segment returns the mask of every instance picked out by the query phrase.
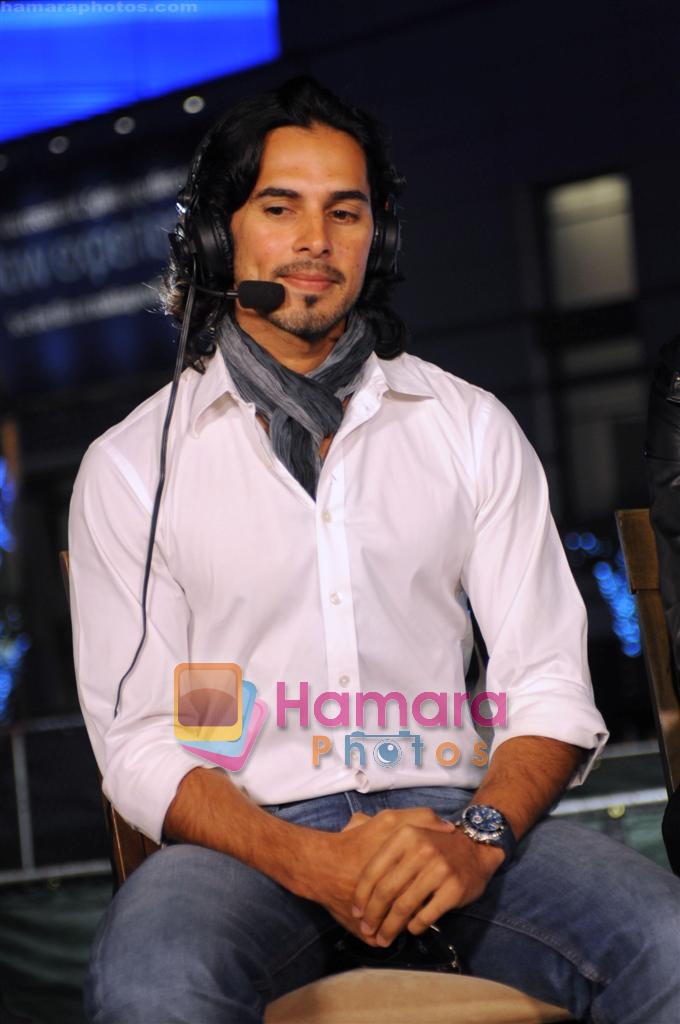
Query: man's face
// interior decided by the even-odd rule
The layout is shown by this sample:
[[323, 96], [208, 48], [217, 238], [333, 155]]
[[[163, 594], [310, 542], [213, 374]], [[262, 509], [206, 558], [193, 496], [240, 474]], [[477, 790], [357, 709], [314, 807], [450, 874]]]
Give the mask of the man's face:
[[[287, 294], [283, 305], [265, 318], [276, 328], [310, 341], [320, 340], [345, 319], [361, 292], [373, 234], [373, 221], [365, 156], [359, 144], [349, 135], [318, 123], [310, 128], [288, 126], [272, 130], [265, 140], [257, 182], [248, 200], [232, 217], [231, 230], [234, 247], [235, 286], [244, 280], [276, 281], [284, 285]], [[258, 315], [237, 307], [237, 319], [247, 328]]]

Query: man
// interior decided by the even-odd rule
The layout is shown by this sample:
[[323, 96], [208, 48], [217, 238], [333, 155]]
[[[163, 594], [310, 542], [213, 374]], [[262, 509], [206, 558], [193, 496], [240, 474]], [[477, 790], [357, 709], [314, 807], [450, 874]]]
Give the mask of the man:
[[660, 561], [660, 587], [666, 616], [671, 636], [676, 667], [680, 667], [680, 593], [678, 536], [680, 528], [677, 500], [680, 429], [680, 334], [663, 345], [658, 355], [650, 388], [645, 447], [646, 463], [651, 495], [651, 517], [654, 528]]
[[[645, 449], [646, 465], [651, 499], [650, 510], [659, 561], [660, 587], [665, 615], [671, 638], [676, 680], [680, 677], [680, 517], [678, 505], [678, 489], [680, 460], [680, 334], [676, 336], [662, 346], [655, 365], [649, 396]], [[662, 832], [669, 861], [674, 872], [680, 875], [680, 789], [676, 789], [669, 799], [662, 823]]]
[[[489, 395], [403, 352], [403, 328], [386, 303], [392, 269], [389, 215], [399, 183], [374, 122], [305, 78], [237, 106], [215, 128], [192, 166], [165, 291], [166, 308], [182, 316], [193, 276], [200, 283], [188, 359], [196, 364], [182, 375], [168, 445], [167, 477], [154, 545], [144, 645], [120, 688], [141, 630], [141, 598], [167, 388], [91, 446], [76, 483], [70, 520], [75, 657], [83, 708], [108, 797], [129, 822], [167, 845], [132, 876], [113, 901], [96, 941], [87, 998], [92, 1021], [255, 1022], [269, 1000], [330, 970], [326, 940], [341, 925], [369, 947], [385, 948], [405, 932], [421, 935], [435, 920], [473, 973], [505, 981], [593, 1021], [650, 1022], [680, 1019], [677, 973], [679, 884], [669, 873], [588, 830], [543, 818], [567, 784], [581, 779], [607, 734], [593, 703], [585, 658], [585, 616], [550, 516], [545, 481], [536, 457], [509, 413]], [[173, 734], [173, 675], [178, 664], [237, 663], [271, 710], [246, 766], [230, 775], [185, 750]], [[495, 694], [497, 727], [488, 767], [464, 693], [469, 630], [468, 595], [490, 650], [486, 692]], [[282, 283], [286, 299], [270, 314], [226, 303], [204, 265], [212, 240], [226, 266], [227, 286], [250, 280]], [[407, 708], [410, 713], [404, 757], [390, 769], [363, 750], [348, 758], [333, 724], [396, 740]]]

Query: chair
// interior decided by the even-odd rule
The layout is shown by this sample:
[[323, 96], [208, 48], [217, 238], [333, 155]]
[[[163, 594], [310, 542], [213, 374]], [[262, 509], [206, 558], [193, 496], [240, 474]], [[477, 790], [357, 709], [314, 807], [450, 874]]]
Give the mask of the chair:
[[641, 633], [642, 647], [666, 784], [670, 797], [680, 785], [680, 702], [675, 685], [670, 642], [659, 589], [659, 566], [655, 539], [648, 509], [616, 510], [615, 517], [631, 593], [635, 596]]
[[[283, 996], [269, 1005], [265, 1015], [265, 1024], [389, 1024], [393, 1021], [421, 1021], [425, 1024], [549, 1024], [574, 1020], [568, 1011], [545, 1003], [510, 987], [486, 980], [451, 974], [406, 970], [359, 968], [321, 979]], [[102, 798], [112, 849], [111, 855], [118, 887], [147, 858], [160, 847], [130, 826], [102, 793]], [[67, 597], [69, 590], [69, 564], [67, 551], [61, 551], [59, 557]]]

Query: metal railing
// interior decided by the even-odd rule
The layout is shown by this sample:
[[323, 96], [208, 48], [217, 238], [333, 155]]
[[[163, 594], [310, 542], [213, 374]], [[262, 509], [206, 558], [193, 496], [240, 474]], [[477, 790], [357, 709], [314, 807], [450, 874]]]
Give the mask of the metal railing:
[[52, 716], [22, 721], [0, 726], [0, 736], [9, 736], [12, 761], [17, 828], [19, 844], [19, 867], [0, 871], [0, 885], [38, 881], [53, 878], [107, 874], [111, 873], [110, 860], [97, 858], [81, 861], [69, 861], [45, 865], [36, 865], [35, 847], [26, 744], [26, 735], [77, 728], [85, 728], [82, 716], [78, 713], [57, 716]]

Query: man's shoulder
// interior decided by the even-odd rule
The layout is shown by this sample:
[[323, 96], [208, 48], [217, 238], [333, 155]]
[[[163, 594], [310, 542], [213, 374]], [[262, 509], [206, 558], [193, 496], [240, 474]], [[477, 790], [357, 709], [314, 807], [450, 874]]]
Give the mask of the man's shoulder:
[[[107, 481], [113, 476], [124, 478], [128, 483], [134, 479], [145, 488], [150, 488], [158, 473], [163, 425], [167, 412], [171, 386], [170, 382], [137, 405], [121, 420], [110, 427], [90, 444], [82, 460], [78, 475], [80, 479]], [[194, 370], [185, 370], [180, 379], [173, 417], [173, 433], [177, 430], [178, 420], [185, 420], [199, 376]]]
[[512, 413], [494, 394], [444, 369], [440, 366], [409, 353], [403, 353], [392, 361], [379, 361], [389, 387], [405, 395], [423, 396], [434, 401], [425, 401], [423, 408], [431, 410], [432, 422], [438, 424], [443, 436], [458, 450], [468, 450], [475, 453], [473, 458], [480, 460], [491, 451], [516, 447], [525, 448], [528, 444], [525, 434]]
[[405, 351], [393, 360], [379, 360], [380, 364], [389, 385], [397, 391], [426, 395], [434, 398], [453, 413], [458, 410], [487, 415], [497, 412], [507, 411], [505, 406], [489, 391], [460, 377], [436, 364]]
[[[134, 453], [141, 449], [150, 449], [159, 450], [163, 426], [168, 408], [172, 384], [167, 383], [136, 406], [121, 420], [114, 424], [92, 442], [90, 449], [99, 450], [117, 449]], [[180, 377], [172, 418], [172, 433], [185, 428], [187, 419], [190, 415], [194, 398], [204, 378], [203, 374], [191, 368], [186, 368]]]
[[166, 384], [137, 405], [121, 420], [112, 425], [92, 442], [92, 447], [103, 448], [112, 445], [141, 442], [155, 435], [157, 426], [162, 424], [169, 397], [171, 384]]

